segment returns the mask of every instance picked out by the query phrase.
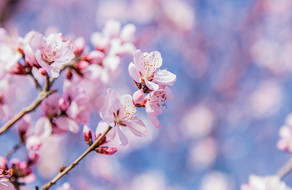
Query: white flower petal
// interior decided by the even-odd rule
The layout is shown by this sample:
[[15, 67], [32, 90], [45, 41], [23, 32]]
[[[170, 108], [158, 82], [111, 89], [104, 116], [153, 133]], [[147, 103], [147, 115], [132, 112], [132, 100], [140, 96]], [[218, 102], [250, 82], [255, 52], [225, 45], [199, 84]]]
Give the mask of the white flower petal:
[[134, 120], [130, 120], [129, 122], [126, 122], [127, 127], [129, 128], [131, 132], [137, 136], [144, 137], [148, 134], [148, 131], [146, 127], [145, 128], [145, 124], [140, 120], [138, 119]]

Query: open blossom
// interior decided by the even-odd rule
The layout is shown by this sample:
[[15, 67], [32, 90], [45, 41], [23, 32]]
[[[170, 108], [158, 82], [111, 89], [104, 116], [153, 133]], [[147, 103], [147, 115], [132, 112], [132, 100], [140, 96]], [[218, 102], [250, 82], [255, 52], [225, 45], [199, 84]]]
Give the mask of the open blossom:
[[54, 78], [58, 77], [59, 75], [60, 70], [64, 64], [66, 64], [70, 62], [74, 57], [73, 48], [71, 48], [71, 45], [69, 41], [64, 40], [61, 33], [56, 34], [52, 33], [46, 37], [41, 34], [37, 32], [34, 32], [32, 39], [31, 37], [30, 45], [32, 50], [39, 65], [46, 70], [49, 75]]
[[108, 89], [109, 100], [107, 105], [101, 108], [100, 113], [101, 118], [110, 126], [113, 127], [113, 136], [118, 135], [120, 142], [121, 145], [126, 145], [128, 142], [126, 135], [124, 133], [124, 128], [128, 128], [131, 132], [137, 136], [146, 136], [147, 134], [147, 130], [144, 124], [140, 119], [136, 118], [137, 110], [133, 103], [132, 98], [130, 95], [124, 95], [118, 99], [115, 93], [112, 89]]
[[165, 69], [163, 70], [159, 70], [162, 64], [162, 59], [161, 55], [158, 51], [154, 51], [149, 53], [145, 52], [146, 53], [142, 53], [141, 50], [136, 50], [134, 53], [134, 62], [131, 62], [128, 69], [129, 69], [129, 73], [131, 77], [136, 83], [138, 87], [143, 89], [146, 87], [151, 90], [158, 90], [160, 86], [163, 87], [166, 85], [173, 85], [173, 84], [176, 80], [176, 75], [170, 72]]
[[285, 183], [279, 180], [281, 179], [277, 176], [271, 176], [263, 177], [252, 175], [249, 178], [249, 183], [241, 186], [241, 190], [291, 190], [291, 188], [287, 187]]
[[162, 112], [161, 106], [165, 106], [165, 102], [167, 99], [169, 100], [173, 98], [173, 95], [171, 91], [167, 86], [165, 89], [161, 89], [154, 91], [150, 92], [146, 97], [145, 109], [147, 113], [149, 119], [152, 124], [157, 128], [161, 128], [161, 126], [158, 120], [157, 115], [160, 115]]

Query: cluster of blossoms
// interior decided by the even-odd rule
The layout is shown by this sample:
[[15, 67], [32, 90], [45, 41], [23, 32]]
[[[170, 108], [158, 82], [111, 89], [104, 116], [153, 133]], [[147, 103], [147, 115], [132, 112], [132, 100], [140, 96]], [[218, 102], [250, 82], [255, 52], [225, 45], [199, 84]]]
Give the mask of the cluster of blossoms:
[[[8, 92], [17, 90], [18, 85], [13, 85], [25, 79], [32, 88], [36, 87], [39, 93], [37, 100], [24, 110], [23, 117], [16, 120], [20, 139], [20, 145], [25, 144], [30, 156], [27, 162], [20, 162], [15, 158], [9, 161], [11, 155], [1, 158], [1, 171], [12, 171], [11, 176], [5, 175], [14, 184], [20, 185], [34, 181], [35, 177], [30, 167], [37, 162], [42, 145], [49, 136], [65, 134], [69, 131], [75, 133], [79, 133], [79, 125], [84, 125], [83, 135], [86, 143], [90, 146], [95, 146], [92, 150], [100, 154], [113, 155], [118, 149], [110, 147], [104, 145], [117, 136], [123, 146], [129, 142], [124, 130], [128, 130], [137, 136], [147, 136], [147, 127], [137, 116], [137, 107], [145, 108], [150, 121], [156, 128], [162, 128], [157, 117], [161, 112], [166, 100], [172, 99], [172, 92], [168, 86], [173, 85], [177, 76], [166, 70], [160, 70], [162, 63], [161, 54], [157, 51], [149, 53], [143, 53], [135, 48], [134, 43], [135, 26], [131, 24], [122, 27], [118, 21], [110, 20], [101, 33], [94, 33], [91, 39], [95, 50], [89, 51], [83, 38], [78, 38], [74, 41], [68, 40], [60, 33], [52, 33], [45, 35], [35, 31], [30, 32], [23, 38], [14, 33], [9, 33], [4, 29], [0, 29], [0, 76], [1, 80], [0, 87], [0, 118], [6, 120], [13, 119], [10, 108], [14, 103], [14, 97]], [[114, 79], [117, 75], [122, 56], [126, 54], [134, 54], [134, 60], [129, 66], [129, 73], [139, 89], [132, 96], [128, 94], [118, 97], [112, 88], [106, 89], [110, 81]], [[97, 114], [98, 110], [102, 120], [97, 127], [96, 134], [92, 134], [88, 125], [91, 115]], [[53, 84], [57, 78], [61, 78], [62, 89], [53, 88]], [[40, 112], [38, 116], [28, 114], [39, 107]], [[106, 136], [102, 136], [107, 126], [112, 129]], [[8, 168], [7, 161], [11, 163]], [[103, 104], [104, 100], [108, 103]], [[65, 75], [61, 75], [65, 71]]]

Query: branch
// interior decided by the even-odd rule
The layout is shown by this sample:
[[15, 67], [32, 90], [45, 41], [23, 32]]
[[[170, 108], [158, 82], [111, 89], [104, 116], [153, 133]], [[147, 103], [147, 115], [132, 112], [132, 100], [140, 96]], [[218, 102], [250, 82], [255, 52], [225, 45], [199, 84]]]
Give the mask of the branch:
[[292, 168], [292, 158], [291, 158], [281, 167], [283, 168], [280, 168], [277, 174], [279, 177], [279, 178], [283, 178], [285, 176], [290, 172], [291, 172]]
[[30, 72], [29, 74], [32, 78], [34, 81], [36, 87], [39, 92], [43, 91], [42, 90], [41, 86], [38, 81], [32, 73]]
[[67, 167], [61, 172], [53, 179], [49, 182], [43, 186], [42, 186], [41, 190], [47, 190], [52, 186], [60, 179], [72, 169], [88, 154], [92, 151], [99, 146], [99, 144], [103, 137], [110, 131], [112, 127], [109, 126], [105, 132], [87, 149], [81, 156], [74, 161], [71, 165]]
[[12, 150], [11, 150], [7, 153], [6, 157], [7, 161], [20, 147], [21, 149], [21, 147], [24, 143], [25, 142], [21, 141], [19, 143], [14, 146]]
[[39, 93], [38, 97], [31, 103], [28, 107], [24, 108], [17, 114], [5, 124], [0, 128], [0, 135], [7, 131], [10, 127], [14, 124], [25, 115], [33, 111], [39, 106], [42, 101], [50, 95], [56, 92], [58, 90], [51, 90], [53, 91], [43, 92], [43, 91]]

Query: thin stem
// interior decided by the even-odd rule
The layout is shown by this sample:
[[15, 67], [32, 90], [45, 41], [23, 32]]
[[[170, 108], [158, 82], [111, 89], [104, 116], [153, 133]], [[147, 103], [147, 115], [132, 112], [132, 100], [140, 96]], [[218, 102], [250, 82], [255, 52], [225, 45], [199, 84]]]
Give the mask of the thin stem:
[[42, 90], [41, 86], [38, 81], [32, 73], [30, 72], [29, 74], [32, 78], [34, 81], [36, 87], [39, 92], [43, 91]]
[[28, 106], [24, 108], [17, 114], [5, 124], [0, 128], [0, 134], [2, 134], [8, 130], [8, 129], [25, 115], [33, 111], [39, 106], [42, 101], [50, 95], [56, 92], [56, 90], [51, 90], [53, 91], [43, 92], [43, 91], [39, 93], [38, 97]]
[[72, 169], [88, 154], [96, 148], [98, 147], [100, 142], [105, 135], [110, 131], [112, 127], [109, 126], [107, 129], [94, 143], [80, 156], [69, 166], [67, 167], [61, 172], [53, 179], [49, 182], [43, 186], [42, 186], [41, 190], [47, 190], [52, 186], [60, 179]]
[[6, 157], [7, 161], [20, 147], [21, 149], [21, 147], [24, 143], [25, 142], [21, 141], [19, 143], [14, 146], [12, 150], [11, 150], [7, 153]]
[[290, 158], [280, 169], [277, 174], [279, 177], [279, 178], [283, 178], [285, 176], [290, 172], [291, 172], [292, 168], [292, 158]]

